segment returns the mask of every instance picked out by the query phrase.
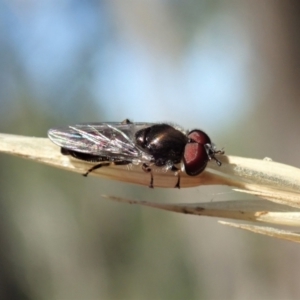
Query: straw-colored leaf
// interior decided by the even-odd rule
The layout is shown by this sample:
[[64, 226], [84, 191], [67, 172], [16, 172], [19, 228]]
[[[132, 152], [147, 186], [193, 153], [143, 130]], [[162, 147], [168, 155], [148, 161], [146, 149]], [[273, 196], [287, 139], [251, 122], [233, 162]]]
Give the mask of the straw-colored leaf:
[[[24, 158], [33, 160], [70, 171], [83, 174], [93, 166], [93, 163], [75, 159], [69, 156], [62, 155], [59, 147], [54, 144], [47, 138], [43, 138], [29, 137], [5, 134], [0, 134], [0, 152], [9, 154]], [[143, 171], [141, 167], [136, 165], [122, 166], [111, 165], [109, 168], [107, 167], [100, 168], [90, 173], [91, 176], [94, 176], [131, 183], [143, 185], [148, 187], [150, 182], [150, 174]], [[227, 184], [227, 179], [225, 178], [219, 177], [209, 172], [204, 172], [199, 176], [191, 177], [182, 172], [181, 177], [181, 188], [197, 186], [205, 184]], [[173, 188], [177, 182], [177, 178], [172, 171], [162, 172], [160, 168], [153, 168], [154, 182], [154, 187], [160, 187]]]
[[[294, 167], [274, 162], [269, 159], [253, 159], [222, 155], [218, 157], [222, 163], [221, 168], [213, 161], [209, 163], [204, 172], [197, 176], [189, 176], [183, 172], [179, 174], [181, 178], [180, 184], [182, 188], [193, 187], [203, 185], [226, 185], [231, 187], [236, 191], [251, 194], [256, 198], [250, 201], [231, 201], [185, 204], [164, 204], [149, 202], [141, 202], [114, 197], [105, 196], [113, 200], [134, 204], [139, 204], [164, 210], [201, 216], [209, 216], [221, 218], [295, 226], [300, 226], [300, 170]], [[67, 156], [61, 154], [60, 148], [46, 138], [28, 137], [4, 134], [0, 134], [0, 152], [13, 155], [43, 163], [77, 173], [83, 174], [94, 165], [93, 164]], [[90, 176], [96, 176], [104, 178], [142, 185], [148, 187], [150, 182], [150, 175], [142, 170], [141, 166], [132, 165], [124, 166], [113, 166], [100, 168], [92, 172]], [[283, 231], [273, 228], [234, 224], [233, 226], [256, 232], [299, 242], [299, 235], [293, 232]], [[178, 177], [171, 171], [163, 172], [161, 168], [153, 167], [154, 187], [174, 188]], [[263, 198], [263, 200], [255, 197]]]
[[252, 221], [292, 226], [300, 226], [300, 209], [292, 207], [277, 204], [264, 200], [234, 200], [230, 201], [214, 202], [182, 204], [174, 204], [140, 201], [111, 196], [103, 195], [101, 196], [105, 198], [124, 203], [140, 205], [159, 209], [169, 211], [186, 214], [232, 219], [247, 221]]
[[219, 223], [233, 227], [250, 231], [252, 232], [261, 234], [266, 235], [277, 238], [291, 241], [295, 242], [300, 243], [300, 234], [298, 233], [285, 230], [283, 230], [271, 227], [265, 227], [253, 225], [245, 224], [238, 224], [229, 222], [219, 221]]

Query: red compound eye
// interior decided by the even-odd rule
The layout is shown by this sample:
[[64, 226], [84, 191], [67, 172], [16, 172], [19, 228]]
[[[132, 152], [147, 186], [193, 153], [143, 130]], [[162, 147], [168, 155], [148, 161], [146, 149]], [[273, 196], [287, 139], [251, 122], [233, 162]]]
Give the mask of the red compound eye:
[[204, 132], [196, 129], [188, 133], [188, 138], [191, 139], [200, 144], [211, 144], [211, 141], [208, 135]]
[[205, 168], [209, 159], [206, 148], [203, 146], [206, 144], [211, 144], [211, 141], [207, 134], [200, 130], [193, 130], [187, 135], [190, 141], [186, 144], [184, 154], [183, 161], [185, 168], [186, 173], [191, 176], [195, 176], [201, 173]]
[[201, 173], [205, 168], [209, 159], [205, 148], [203, 144], [193, 143], [188, 143], [185, 148], [184, 154], [183, 161], [185, 168], [186, 173], [190, 176], [195, 176]]

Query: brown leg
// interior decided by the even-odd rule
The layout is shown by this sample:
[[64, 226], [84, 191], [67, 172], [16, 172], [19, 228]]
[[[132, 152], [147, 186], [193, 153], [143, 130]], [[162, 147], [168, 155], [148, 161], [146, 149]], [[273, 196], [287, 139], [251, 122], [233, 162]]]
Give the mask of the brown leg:
[[128, 161], [117, 161], [113, 162], [109, 162], [100, 164], [98, 164], [92, 167], [84, 174], [82, 175], [86, 177], [89, 173], [104, 166], [107, 167], [105, 166], [110, 166], [111, 164], [118, 165], [126, 165], [131, 163]]
[[149, 188], [154, 188], [153, 183], [153, 174], [151, 169], [148, 165], [144, 163], [142, 166], [142, 170], [148, 173], [150, 173], [151, 177], [150, 181]]
[[82, 174], [83, 176], [87, 177], [89, 173], [104, 166], [108, 166], [111, 164], [109, 163], [101, 163], [103, 164], [99, 164], [95, 165], [89, 169], [86, 173]]
[[180, 169], [176, 168], [178, 167], [172, 166], [171, 171], [177, 172], [177, 182], [174, 188], [176, 188], [180, 189], [180, 171], [181, 173]]

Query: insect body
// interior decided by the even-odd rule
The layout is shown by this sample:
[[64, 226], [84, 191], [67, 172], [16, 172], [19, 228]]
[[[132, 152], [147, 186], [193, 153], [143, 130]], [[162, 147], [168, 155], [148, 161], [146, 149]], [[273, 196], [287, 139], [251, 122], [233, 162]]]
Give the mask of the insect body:
[[[64, 128], [50, 129], [48, 133], [49, 138], [56, 144], [60, 146], [62, 154], [69, 155], [81, 160], [98, 163], [88, 170], [84, 175], [86, 176], [94, 170], [103, 166], [107, 166], [113, 163], [117, 165], [136, 164], [142, 165], [142, 169], [151, 174], [150, 187], [153, 187], [153, 176], [151, 166], [157, 166], [175, 172], [178, 176], [178, 180], [175, 187], [180, 187], [180, 171], [184, 171], [191, 176], [195, 176], [201, 173], [205, 168], [209, 160], [214, 159], [220, 167], [221, 163], [215, 156], [215, 154], [222, 154], [225, 152], [216, 150], [207, 134], [202, 131], [197, 129], [187, 132], [178, 127], [167, 124], [141, 123], [133, 123], [128, 120], [118, 123], [100, 123], [80, 124]], [[178, 168], [177, 164], [181, 164], [181, 168]]]

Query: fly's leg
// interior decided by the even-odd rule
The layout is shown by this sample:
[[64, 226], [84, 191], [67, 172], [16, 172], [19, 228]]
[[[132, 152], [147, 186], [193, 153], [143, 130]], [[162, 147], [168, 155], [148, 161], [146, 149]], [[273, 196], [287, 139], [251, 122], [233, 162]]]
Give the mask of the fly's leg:
[[90, 172], [91, 174], [91, 172], [104, 166], [108, 166], [112, 163], [101, 163], [103, 164], [99, 164], [95, 165], [89, 169], [86, 173], [82, 174], [84, 177], [87, 177]]
[[215, 154], [224, 155], [225, 153], [225, 151], [223, 149], [219, 150], [217, 150], [215, 146], [212, 144], [206, 144], [204, 145], [208, 155], [208, 156], [211, 161], [212, 159], [216, 161], [217, 165], [220, 166], [222, 165], [221, 161], [218, 160], [215, 156]]
[[87, 177], [87, 175], [91, 172], [104, 166], [107, 167], [105, 166], [110, 166], [111, 164], [118, 165], [126, 165], [132, 163], [128, 161], [124, 161], [120, 160], [121, 161], [113, 161], [100, 164], [98, 164], [90, 168], [87, 172], [82, 175], [86, 177]]
[[177, 177], [177, 182], [175, 186], [173, 187], [176, 188], [180, 189], [180, 178], [181, 180], [180, 174], [181, 170], [177, 167], [175, 166], [173, 161], [171, 160], [169, 160], [164, 163], [166, 170], [170, 170], [170, 171], [174, 172]]
[[177, 182], [174, 188], [176, 188], [180, 189], [180, 178], [181, 180], [180, 175], [181, 170], [175, 166], [173, 165], [170, 170], [174, 172], [177, 172]]
[[217, 150], [213, 153], [213, 157], [212, 157], [216, 162], [218, 166], [221, 166], [222, 165], [221, 161], [220, 161], [215, 157], [215, 153], [216, 154], [224, 155], [225, 153], [225, 152], [222, 148], [221, 150]]
[[148, 165], [144, 163], [142, 166], [142, 170], [148, 173], [150, 173], [151, 178], [150, 181], [149, 188], [154, 188], [153, 183], [153, 175], [152, 170], [149, 165]]
[[98, 156], [90, 154], [84, 153], [79, 152], [67, 149], [62, 147], [61, 149], [61, 153], [64, 155], [69, 155], [77, 159], [90, 162], [102, 162], [90, 168], [86, 173], [82, 174], [83, 176], [87, 177], [89, 173], [103, 166], [108, 166], [110, 165], [109, 158], [105, 156]]

